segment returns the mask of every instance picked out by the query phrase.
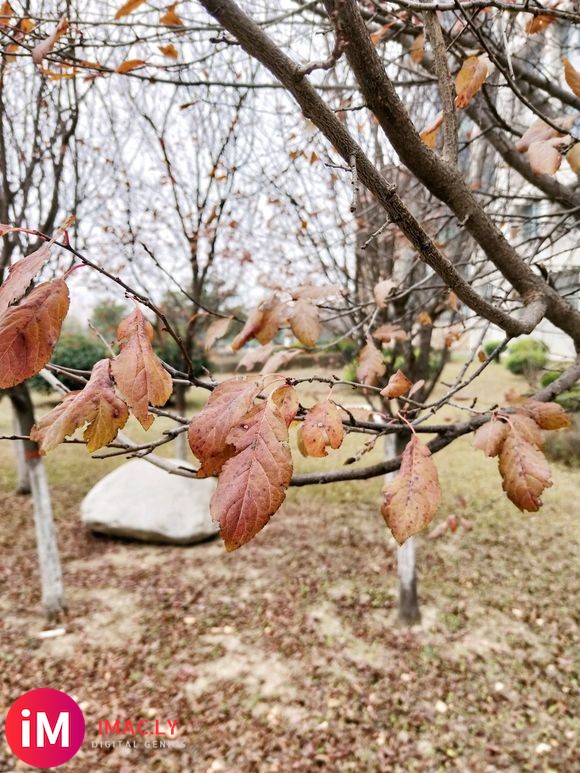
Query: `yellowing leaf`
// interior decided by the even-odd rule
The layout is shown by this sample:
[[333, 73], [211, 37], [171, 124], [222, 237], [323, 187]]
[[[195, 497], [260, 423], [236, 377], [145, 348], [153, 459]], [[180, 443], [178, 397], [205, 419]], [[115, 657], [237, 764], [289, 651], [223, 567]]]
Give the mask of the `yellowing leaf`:
[[429, 326], [433, 324], [433, 321], [431, 317], [428, 312], [422, 310], [416, 318], [418, 323], [422, 326]]
[[580, 74], [566, 57], [563, 60], [566, 83], [577, 97], [580, 97]]
[[65, 280], [59, 279], [39, 285], [16, 306], [9, 307], [0, 317], [0, 389], [7, 389], [24, 381], [39, 372], [48, 362], [60, 334], [62, 323], [69, 308], [69, 294]]
[[216, 341], [227, 334], [232, 318], [231, 316], [226, 317], [215, 320], [210, 324], [206, 332], [204, 347], [208, 352]]
[[82, 390], [69, 393], [64, 400], [36, 423], [30, 434], [31, 439], [38, 442], [41, 454], [45, 454], [61, 443], [78, 429], [88, 423], [83, 436], [87, 446], [87, 450], [91, 453], [111, 442], [128, 419], [128, 408], [124, 401], [116, 395], [114, 385], [110, 371], [110, 359], [104, 359], [94, 364], [90, 380]]
[[460, 109], [465, 108], [480, 89], [487, 78], [491, 68], [491, 63], [486, 53], [479, 56], [471, 56], [466, 59], [456, 77], [455, 82], [456, 93], [455, 106]]
[[145, 2], [145, 0], [128, 0], [128, 2], [124, 3], [117, 11], [114, 18], [118, 20], [123, 17], [130, 14]]
[[342, 414], [335, 404], [329, 400], [324, 400], [313, 406], [308, 412], [298, 431], [298, 447], [303, 456], [318, 457], [327, 456], [326, 446], [336, 449], [341, 446], [345, 433], [342, 421]]
[[426, 145], [432, 149], [435, 149], [438, 133], [443, 121], [443, 114], [441, 111], [437, 116], [433, 123], [419, 134], [421, 138]]
[[200, 460], [201, 466], [198, 472], [198, 477], [205, 477], [217, 474], [226, 460], [233, 452], [233, 448], [227, 445], [226, 438], [231, 429], [251, 408], [261, 389], [261, 384], [241, 379], [230, 379], [220, 384], [213, 390], [205, 407], [191, 421], [188, 432], [189, 444], [193, 454]]
[[370, 35], [370, 39], [374, 46], [379, 44], [389, 32], [392, 27], [392, 24], [385, 24], [375, 32]]
[[159, 46], [159, 49], [163, 55], [167, 57], [172, 59], [177, 60], [179, 55], [176, 48], [173, 44], [169, 44], [165, 46]]
[[413, 385], [413, 382], [399, 369], [390, 377], [386, 387], [379, 393], [387, 399], [394, 399], [407, 394]]
[[308, 347], [315, 347], [321, 332], [321, 328], [318, 311], [317, 307], [305, 299], [299, 299], [294, 304], [288, 315], [288, 319], [293, 333], [299, 341]]
[[120, 64], [114, 71], [121, 74], [127, 73], [146, 65], [146, 61], [139, 59], [134, 59], [130, 60], [127, 60]]
[[155, 354], [151, 344], [154, 334], [153, 327], [137, 307], [132, 313], [119, 324], [116, 336], [120, 342], [120, 353], [112, 360], [111, 369], [117, 386], [140, 424], [147, 430], [154, 421], [154, 416], [148, 412], [148, 405], [163, 406], [172, 394], [173, 386], [171, 377]]
[[482, 451], [489, 457], [493, 457], [498, 455], [501, 449], [509, 428], [508, 424], [499, 420], [493, 420], [485, 423], [477, 430], [474, 436], [474, 446]]
[[52, 34], [35, 46], [32, 50], [32, 58], [35, 64], [40, 65], [44, 57], [46, 57], [52, 50], [57, 41], [68, 29], [68, 22], [66, 16], [62, 16]]
[[380, 309], [384, 308], [387, 304], [387, 299], [391, 292], [396, 286], [395, 282], [389, 278], [378, 282], [373, 289], [373, 293], [375, 302]]
[[267, 523], [283, 502], [292, 474], [292, 460], [288, 439], [288, 429], [285, 420], [274, 403], [269, 400], [254, 407], [229, 433], [226, 439], [227, 444], [234, 447], [236, 454], [225, 463], [219, 477], [217, 487], [210, 504], [210, 511], [213, 519], [219, 522], [221, 535], [228, 551], [235, 550], [253, 538]]
[[0, 19], [3, 25], [6, 25], [13, 13], [13, 10], [9, 2], [3, 2], [0, 11]]
[[529, 400], [520, 409], [526, 412], [542, 429], [549, 430], [554, 430], [568, 428], [571, 426], [571, 420], [560, 404], [553, 402], [544, 402]]
[[357, 380], [361, 383], [368, 386], [373, 385], [377, 382], [380, 377], [384, 375], [386, 368], [382, 352], [374, 344], [370, 336], [367, 336], [367, 343], [363, 348], [359, 356], [359, 362], [357, 370]]
[[509, 498], [519, 509], [534, 512], [538, 510], [542, 504], [540, 497], [544, 489], [552, 485], [550, 478], [550, 471], [546, 460], [540, 449], [528, 440], [519, 432], [513, 428], [508, 431], [499, 455], [499, 470], [502, 477], [503, 488]]
[[277, 408], [288, 426], [292, 423], [299, 408], [299, 402], [296, 390], [288, 384], [284, 384], [283, 386], [279, 387], [271, 394], [270, 399]]
[[177, 3], [175, 3], [166, 8], [166, 13], [161, 16], [160, 21], [163, 25], [172, 27], [176, 27], [183, 26], [183, 21], [175, 11]]
[[413, 435], [406, 447], [402, 456], [400, 469], [396, 477], [384, 487], [384, 500], [381, 512], [394, 537], [399, 544], [403, 544], [409, 537], [425, 528], [433, 520], [441, 494], [437, 471], [428, 448]]

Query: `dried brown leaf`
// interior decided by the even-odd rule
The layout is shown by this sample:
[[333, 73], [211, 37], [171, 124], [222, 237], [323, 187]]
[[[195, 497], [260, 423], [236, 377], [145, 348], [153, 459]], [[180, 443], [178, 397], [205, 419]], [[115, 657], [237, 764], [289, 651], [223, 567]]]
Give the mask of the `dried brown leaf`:
[[413, 382], [399, 369], [390, 377], [386, 387], [379, 393], [387, 399], [393, 399], [407, 394], [413, 385]]
[[489, 457], [498, 456], [508, 431], [510, 427], [505, 422], [498, 420], [491, 420], [482, 425], [475, 433], [474, 438], [474, 446], [482, 451]]
[[336, 449], [341, 446], [345, 433], [342, 421], [342, 415], [340, 410], [331, 400], [324, 400], [314, 405], [308, 412], [298, 431], [298, 447], [303, 456], [322, 457], [327, 456], [326, 446]]
[[510, 428], [504, 441], [499, 457], [499, 470], [502, 477], [503, 488], [509, 498], [519, 509], [534, 512], [540, 509], [542, 503], [540, 497], [544, 489], [552, 485], [549, 466], [543, 454], [539, 448], [528, 440], [516, 429]]
[[315, 346], [320, 336], [321, 330], [319, 315], [317, 307], [305, 299], [298, 299], [294, 304], [289, 313], [288, 318], [292, 331], [298, 340], [306, 346], [311, 347]]

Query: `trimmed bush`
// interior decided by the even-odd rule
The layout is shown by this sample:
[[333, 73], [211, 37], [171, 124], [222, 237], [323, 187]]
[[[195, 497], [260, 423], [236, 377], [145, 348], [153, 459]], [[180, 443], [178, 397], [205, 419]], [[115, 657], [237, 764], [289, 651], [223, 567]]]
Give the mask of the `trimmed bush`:
[[[53, 364], [73, 369], [90, 371], [97, 361], [109, 355], [103, 344], [93, 336], [89, 336], [80, 334], [65, 334], [61, 336], [54, 350], [51, 360]], [[31, 388], [39, 392], [48, 393], [53, 390], [41, 376], [34, 376], [30, 381]], [[80, 390], [83, 386], [82, 382], [62, 374], [56, 374], [60, 381], [71, 390]]]
[[546, 366], [549, 350], [546, 344], [540, 341], [530, 338], [524, 338], [510, 345], [507, 358], [505, 364], [509, 371], [515, 374], [519, 374], [532, 375]]

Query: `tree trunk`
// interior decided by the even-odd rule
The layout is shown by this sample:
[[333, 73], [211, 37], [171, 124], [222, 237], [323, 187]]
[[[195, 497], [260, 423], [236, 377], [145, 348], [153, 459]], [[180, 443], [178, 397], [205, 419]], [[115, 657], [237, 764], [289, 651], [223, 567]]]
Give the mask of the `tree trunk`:
[[[415, 537], [410, 537], [405, 543], [397, 548], [397, 571], [399, 579], [399, 605], [398, 614], [400, 622], [409, 626], [420, 622], [421, 617], [417, 592], [416, 561]], [[401, 455], [409, 438], [403, 435], [387, 435], [385, 439], [385, 452], [387, 458]], [[389, 481], [397, 473], [389, 473], [384, 477]]]
[[[18, 495], [30, 495], [31, 491], [30, 477], [26, 459], [25, 442], [19, 440], [14, 442], [14, 447], [16, 459], [17, 475], [17, 480], [15, 492]], [[15, 436], [24, 434], [21, 427], [18, 413], [13, 404], [13, 428]]]
[[[42, 606], [48, 620], [53, 621], [59, 618], [65, 609], [63, 582], [50, 493], [45, 468], [36, 443], [28, 440], [22, 441], [24, 448], [24, 456], [27, 468], [33, 500], [35, 525], [42, 594]], [[34, 424], [33, 406], [28, 389], [24, 383], [8, 391], [18, 423], [20, 434], [28, 435]]]

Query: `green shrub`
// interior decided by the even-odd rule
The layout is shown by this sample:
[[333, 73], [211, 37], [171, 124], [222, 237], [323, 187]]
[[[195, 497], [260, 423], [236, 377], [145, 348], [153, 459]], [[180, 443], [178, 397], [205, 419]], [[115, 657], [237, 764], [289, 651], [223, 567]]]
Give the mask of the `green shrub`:
[[541, 387], [547, 387], [552, 383], [561, 375], [562, 371], [548, 371], [541, 375], [540, 381]]
[[[483, 345], [483, 349], [488, 358], [490, 357], [497, 348], [501, 345], [501, 341], [495, 340], [490, 340]], [[500, 362], [501, 352], [496, 355], [494, 359], [498, 362]]]
[[505, 364], [509, 371], [515, 374], [522, 374], [531, 375], [545, 367], [547, 362], [549, 349], [545, 343], [529, 338], [524, 338], [512, 344], [508, 350], [508, 356]]
[[[97, 361], [108, 356], [108, 352], [100, 341], [93, 336], [89, 336], [82, 334], [63, 334], [57, 343], [51, 358], [53, 364], [73, 369], [90, 371]], [[38, 392], [48, 393], [53, 390], [41, 376], [35, 376], [30, 381], [30, 386]], [[72, 390], [77, 390], [83, 387], [82, 381], [57, 373], [59, 380]]]
[[[570, 467], [580, 467], [580, 417], [573, 417], [572, 425], [570, 429], [559, 432], [552, 432], [546, 433], [546, 441], [543, 449], [547, 457], [552, 461], [559, 462]], [[578, 400], [580, 405], [580, 390], [578, 393]]]

